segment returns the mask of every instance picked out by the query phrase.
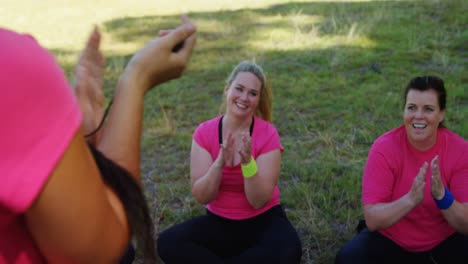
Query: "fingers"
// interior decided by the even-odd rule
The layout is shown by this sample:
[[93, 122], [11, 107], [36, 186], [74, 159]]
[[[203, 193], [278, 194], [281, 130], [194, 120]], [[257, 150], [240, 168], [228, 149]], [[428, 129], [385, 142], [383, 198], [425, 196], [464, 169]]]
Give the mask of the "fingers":
[[181, 17], [182, 24], [186, 24], [191, 23], [191, 21], [187, 15], [185, 14], [184, 13]]
[[89, 37], [80, 59], [86, 61], [90, 61], [93, 67], [96, 63], [98, 67], [102, 66], [104, 63], [104, 58], [99, 49], [100, 47], [101, 39], [101, 35], [99, 30], [97, 26], [95, 26]]
[[242, 144], [240, 150], [239, 148], [239, 153], [241, 156], [243, 162], [246, 162], [250, 160], [251, 152], [251, 138], [248, 132], [243, 132], [241, 136], [241, 138]]
[[438, 184], [441, 184], [440, 171], [439, 169], [438, 156], [436, 155], [431, 162], [431, 168], [432, 174], [431, 179], [433, 186], [435, 183], [436, 187], [435, 185], [436, 188]]
[[424, 163], [420, 169], [419, 174], [418, 172], [417, 178], [424, 180], [426, 172], [428, 167], [428, 163], [426, 162], [424, 162]]
[[433, 172], [434, 175], [434, 171], [435, 172], [439, 173], [439, 171], [438, 156], [439, 155], [436, 155], [431, 162], [431, 169]]
[[440, 173], [438, 157], [437, 154], [431, 162], [431, 169], [432, 173], [431, 180], [431, 192], [434, 198], [439, 199], [439, 200], [443, 197], [445, 192]]
[[99, 49], [101, 39], [101, 35], [99, 30], [97, 26], [95, 25], [92, 32], [89, 37], [86, 46], [95, 49]]
[[174, 30], [163, 29], [159, 31], [159, 37], [162, 37], [167, 35]]
[[188, 57], [191, 53], [195, 44], [196, 37], [195, 39], [196, 26], [187, 16], [183, 15], [181, 18], [182, 22], [183, 23], [174, 30], [167, 33], [171, 39], [171, 43], [172, 47], [178, 46], [176, 52], [184, 57]]
[[415, 205], [419, 204], [423, 201], [424, 197], [425, 177], [428, 165], [428, 163], [424, 162], [419, 171], [413, 182], [411, 189], [409, 193], [411, 198]]
[[428, 164], [429, 163], [425, 162], [424, 163], [421, 167], [418, 174], [415, 179], [414, 181], [415, 181], [416, 186], [423, 187], [425, 184], [425, 177], [428, 166]]
[[78, 95], [82, 93], [83, 93], [82, 88], [82, 81], [86, 76], [86, 72], [85, 74], [86, 68], [81, 65], [82, 64], [77, 64], [77, 65], [74, 70], [73, 81], [72, 88], [75, 92]]

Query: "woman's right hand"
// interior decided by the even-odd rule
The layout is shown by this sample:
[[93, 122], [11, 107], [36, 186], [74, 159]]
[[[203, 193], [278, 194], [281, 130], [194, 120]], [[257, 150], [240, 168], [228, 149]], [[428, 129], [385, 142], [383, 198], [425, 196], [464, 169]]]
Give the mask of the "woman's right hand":
[[219, 167], [223, 167], [225, 165], [231, 167], [235, 166], [234, 165], [234, 139], [232, 135], [233, 134], [228, 133], [227, 137], [224, 141], [220, 148], [219, 154], [217, 158], [214, 163], [215, 163], [215, 165]]
[[[182, 24], [173, 30], [167, 31], [150, 41], [132, 57], [125, 70], [123, 78], [129, 77], [133, 80], [141, 82], [132, 87], [137, 87], [141, 89], [143, 94], [155, 86], [164, 82], [180, 77], [189, 61], [194, 46], [196, 41], [196, 27], [194, 23], [190, 21], [187, 16], [182, 16]], [[174, 47], [183, 42], [183, 46], [175, 52]]]
[[409, 192], [409, 196], [411, 200], [415, 205], [419, 205], [423, 200], [424, 199], [424, 195], [425, 177], [428, 165], [426, 161], [421, 167], [418, 174], [415, 178], [413, 182], [412, 186]]

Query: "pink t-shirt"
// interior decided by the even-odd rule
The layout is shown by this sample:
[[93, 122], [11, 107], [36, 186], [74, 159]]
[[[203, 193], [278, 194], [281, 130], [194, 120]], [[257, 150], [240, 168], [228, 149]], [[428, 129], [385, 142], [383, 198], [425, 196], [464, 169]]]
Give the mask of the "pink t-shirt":
[[[406, 131], [403, 125], [384, 134], [376, 140], [370, 150], [363, 177], [362, 196], [363, 204], [374, 204], [394, 201], [408, 193], [415, 178], [424, 162], [430, 162], [438, 154], [441, 175], [444, 186], [447, 186], [458, 202], [468, 202], [468, 142], [456, 134], [444, 128], [438, 129], [437, 142], [431, 149], [424, 151], [417, 150], [409, 143]], [[408, 251], [418, 252], [430, 250], [455, 232], [445, 219], [433, 200], [431, 193], [431, 171], [429, 166], [426, 175], [425, 193], [423, 202], [395, 224], [379, 232]]]
[[[253, 208], [248, 201], [244, 191], [244, 179], [242, 175], [240, 163], [233, 167], [224, 166], [222, 172], [222, 177], [218, 193], [215, 199], [208, 204], [207, 208], [210, 212], [228, 219], [238, 220], [250, 218], [258, 215], [279, 204], [279, 200], [280, 194], [278, 186], [275, 187], [273, 194], [269, 202], [265, 206], [260, 209]], [[251, 149], [254, 159], [263, 154], [278, 149], [283, 153], [284, 149], [280, 142], [280, 139], [276, 129], [272, 124], [255, 116], [252, 134], [252, 145]], [[193, 137], [196, 142], [210, 153], [213, 160], [218, 157], [220, 146], [218, 136], [218, 125], [222, 116], [203, 122], [199, 125], [195, 131]]]
[[2, 116], [2, 124], [0, 140], [0, 263], [42, 263], [42, 257], [28, 231], [23, 215], [32, 204], [37, 197], [47, 180], [81, 123], [81, 112], [74, 96], [62, 71], [50, 53], [43, 49], [30, 35], [23, 35], [4, 29], [0, 29], [0, 116]]

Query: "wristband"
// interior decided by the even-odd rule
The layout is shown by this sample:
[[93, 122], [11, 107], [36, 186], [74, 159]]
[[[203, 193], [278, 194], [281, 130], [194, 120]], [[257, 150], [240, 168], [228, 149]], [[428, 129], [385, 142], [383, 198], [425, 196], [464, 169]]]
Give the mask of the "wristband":
[[448, 189], [449, 188], [445, 187], [445, 193], [441, 200], [438, 200], [434, 198], [434, 200], [438, 208], [442, 210], [448, 209], [453, 203], [454, 202], [454, 198], [452, 194]]
[[245, 165], [243, 164], [241, 164], [241, 168], [242, 172], [244, 178], [250, 178], [254, 176], [257, 172], [258, 168], [255, 160], [252, 156], [251, 159], [249, 163]]

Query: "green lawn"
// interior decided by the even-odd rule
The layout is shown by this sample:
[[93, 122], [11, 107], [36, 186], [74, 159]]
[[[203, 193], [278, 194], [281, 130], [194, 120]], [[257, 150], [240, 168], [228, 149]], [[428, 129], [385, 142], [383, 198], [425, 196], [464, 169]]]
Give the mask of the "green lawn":
[[418, 75], [436, 74], [445, 80], [448, 93], [446, 125], [464, 138], [468, 139], [468, 45], [468, 5], [465, 0], [389, 1], [247, 1], [202, 1], [175, 0], [169, 1], [112, 1], [108, 0], [58, 1], [42, 1], [33, 5], [29, 0], [16, 1], [0, 1], [0, 25], [31, 33], [55, 54], [68, 75], [93, 24], [98, 24], [103, 32], [104, 43], [103, 48], [107, 59], [106, 94], [109, 99], [118, 76], [132, 53], [162, 29], [176, 26], [181, 12], [187, 12], [199, 27], [197, 47], [186, 74], [181, 78], [158, 87], [148, 94], [146, 100], [142, 149], [144, 182], [155, 220], [161, 231], [173, 224], [202, 213], [204, 209], [192, 198], [189, 187], [189, 157], [192, 132], [198, 123], [216, 115], [223, 96], [224, 81], [234, 65], [244, 59], [254, 59], [264, 67], [270, 79], [274, 93], [274, 123], [279, 132], [285, 149], [280, 180], [281, 199], [300, 235], [303, 245], [303, 263], [331, 263], [339, 247], [352, 236], [358, 219], [362, 217], [360, 198], [361, 175], [370, 145], [382, 133], [402, 123], [402, 89], [411, 78]]

